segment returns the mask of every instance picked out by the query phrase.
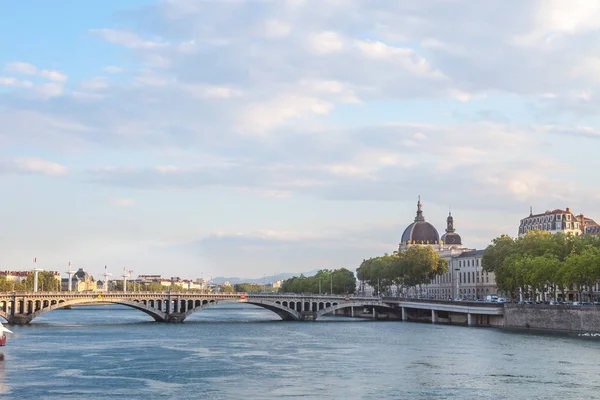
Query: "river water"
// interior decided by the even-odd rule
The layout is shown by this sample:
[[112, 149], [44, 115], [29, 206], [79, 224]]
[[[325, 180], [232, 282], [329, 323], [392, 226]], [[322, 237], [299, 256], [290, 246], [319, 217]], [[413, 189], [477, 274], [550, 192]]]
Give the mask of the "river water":
[[196, 314], [183, 324], [157, 324], [144, 314], [128, 308], [105, 306], [53, 311], [33, 321], [31, 325], [11, 328], [15, 334], [9, 337], [7, 346], [0, 349], [5, 358], [0, 363], [0, 398], [15, 399], [241, 399], [303, 398], [317, 399], [600, 399], [600, 339], [561, 335], [544, 335], [489, 329], [401, 322], [381, 322], [332, 316], [315, 322], [283, 322], [272, 312], [247, 305], [235, 304], [211, 308]]

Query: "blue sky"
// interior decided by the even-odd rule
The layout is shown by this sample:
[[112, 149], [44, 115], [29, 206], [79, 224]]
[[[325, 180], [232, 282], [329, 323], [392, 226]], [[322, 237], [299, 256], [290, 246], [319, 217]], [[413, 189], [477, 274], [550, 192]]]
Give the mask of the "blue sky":
[[298, 272], [324, 268], [356, 268], [364, 258], [394, 251], [405, 226], [413, 220], [418, 195], [422, 196], [425, 217], [442, 232], [449, 207], [466, 247], [483, 248], [500, 233], [516, 234], [519, 221], [532, 205], [535, 211], [567, 207], [600, 220], [597, 150], [600, 136], [598, 87], [600, 8], [596, 1], [512, 1], [412, 0], [401, 2], [354, 0], [203, 1], [187, 0], [96, 2], [46, 0], [3, 4], [0, 16], [0, 182], [3, 255], [0, 268], [11, 270], [31, 268], [34, 256], [42, 268], [65, 271], [69, 262], [99, 276], [105, 264], [115, 274], [123, 269], [181, 277], [238, 276], [255, 278], [279, 272]]

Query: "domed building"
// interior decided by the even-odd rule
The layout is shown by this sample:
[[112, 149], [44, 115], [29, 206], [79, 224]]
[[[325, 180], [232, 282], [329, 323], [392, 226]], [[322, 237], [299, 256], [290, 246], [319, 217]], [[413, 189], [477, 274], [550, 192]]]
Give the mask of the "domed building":
[[458, 250], [462, 248], [462, 240], [459, 234], [457, 234], [454, 228], [454, 220], [450, 213], [447, 219], [446, 233], [440, 238], [438, 231], [434, 226], [425, 220], [422, 209], [422, 204], [419, 196], [416, 215], [414, 222], [407, 226], [402, 235], [399, 247], [399, 251], [403, 251], [413, 245], [431, 245], [439, 252], [442, 257], [450, 256], [454, 250]]
[[497, 294], [497, 289], [493, 272], [483, 271], [481, 262], [483, 250], [463, 248], [462, 239], [455, 229], [453, 216], [450, 212], [446, 220], [445, 234], [440, 238], [437, 230], [433, 225], [426, 221], [423, 215], [422, 204], [419, 196], [415, 221], [408, 225], [403, 232], [399, 246], [399, 252], [405, 251], [412, 246], [432, 246], [442, 259], [446, 259], [448, 263], [448, 273], [437, 276], [424, 288], [420, 288], [421, 292], [416, 288], [405, 288], [402, 295], [413, 296], [420, 296], [438, 299], [483, 299], [487, 296]]

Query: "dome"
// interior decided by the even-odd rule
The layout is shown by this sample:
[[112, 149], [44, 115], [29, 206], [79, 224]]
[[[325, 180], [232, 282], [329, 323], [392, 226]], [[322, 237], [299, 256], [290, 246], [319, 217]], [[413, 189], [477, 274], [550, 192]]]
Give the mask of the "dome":
[[402, 243], [410, 243], [414, 242], [418, 244], [435, 244], [439, 242], [439, 235], [437, 231], [434, 226], [427, 222], [422, 221], [411, 223], [405, 230], [403, 234], [401, 239]]
[[451, 245], [458, 245], [462, 244], [460, 235], [456, 233], [447, 233], [442, 236], [441, 240], [442, 240], [444, 244]]
[[407, 227], [402, 234], [401, 243], [406, 244], [435, 244], [439, 243], [439, 235], [434, 226], [427, 222], [426, 222], [422, 213], [422, 205], [419, 198], [417, 205], [417, 214], [414, 222]]
[[455, 232], [454, 225], [454, 220], [450, 212], [447, 220], [447, 224], [446, 233], [442, 236], [442, 240], [444, 244], [451, 245], [462, 245], [461, 239], [460, 235]]

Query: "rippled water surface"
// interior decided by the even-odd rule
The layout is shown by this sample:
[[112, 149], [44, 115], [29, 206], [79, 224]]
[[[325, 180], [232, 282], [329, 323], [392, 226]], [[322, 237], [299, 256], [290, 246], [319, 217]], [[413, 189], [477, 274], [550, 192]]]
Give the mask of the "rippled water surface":
[[328, 318], [315, 322], [284, 322], [271, 312], [248, 305], [228, 305], [201, 311], [183, 324], [161, 324], [153, 322], [144, 314], [130, 309], [107, 306], [54, 311], [37, 319], [29, 326], [11, 328], [15, 333], [0, 351], [4, 353], [4, 361], [0, 363], [0, 397], [14, 399], [139, 399], [180, 398], [215, 399], [299, 398], [356, 399], [593, 399], [600, 398], [600, 341], [596, 338], [579, 338], [570, 336], [525, 334], [492, 329], [395, 322], [381, 322], [343, 318]]

